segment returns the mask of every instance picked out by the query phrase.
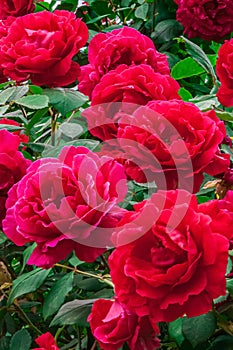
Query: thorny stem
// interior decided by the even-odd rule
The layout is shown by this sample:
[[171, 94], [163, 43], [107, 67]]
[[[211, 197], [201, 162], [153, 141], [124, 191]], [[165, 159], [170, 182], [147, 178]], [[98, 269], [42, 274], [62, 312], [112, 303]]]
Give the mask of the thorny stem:
[[101, 275], [98, 275], [87, 272], [80, 270], [75, 267], [74, 268], [64, 265], [57, 263], [55, 266], [64, 268], [70, 270], [74, 271], [76, 273], [86, 276], [95, 278], [100, 280], [107, 284], [113, 288], [114, 288], [114, 285], [111, 280], [107, 279], [109, 278]]

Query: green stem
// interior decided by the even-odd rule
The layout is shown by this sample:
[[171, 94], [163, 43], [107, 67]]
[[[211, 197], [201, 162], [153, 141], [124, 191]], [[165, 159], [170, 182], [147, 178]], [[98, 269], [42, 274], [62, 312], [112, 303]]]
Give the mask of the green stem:
[[32, 322], [26, 314], [20, 307], [21, 306], [17, 305], [16, 301], [13, 303], [18, 312], [19, 312], [28, 325], [30, 327], [34, 329], [38, 335], [42, 335], [43, 334]]
[[107, 277], [100, 275], [98, 275], [83, 271], [76, 268], [72, 268], [68, 266], [57, 263], [55, 266], [61, 267], [66, 269], [74, 271], [76, 273], [86, 276], [95, 278], [100, 280], [107, 284], [113, 288], [114, 288], [114, 285], [111, 280], [110, 281]]
[[57, 342], [57, 340], [59, 336], [65, 327], [65, 325], [59, 328], [58, 329], [54, 337], [56, 344]]

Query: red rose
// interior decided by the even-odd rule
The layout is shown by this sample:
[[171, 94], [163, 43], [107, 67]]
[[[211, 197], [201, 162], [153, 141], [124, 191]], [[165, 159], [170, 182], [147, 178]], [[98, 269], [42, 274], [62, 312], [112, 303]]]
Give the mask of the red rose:
[[[138, 230], [144, 231], [143, 223], [151, 222], [151, 228], [140, 238], [131, 243], [117, 247], [109, 259], [111, 275], [115, 288], [115, 292], [119, 302], [123, 303], [140, 317], [148, 316], [152, 322], [162, 321], [170, 322], [185, 314], [189, 317], [199, 316], [211, 310], [213, 299], [225, 294], [226, 281], [225, 276], [228, 258], [228, 240], [223, 236], [211, 230], [211, 217], [200, 212], [194, 195], [190, 196], [188, 192], [181, 190], [177, 191], [159, 191], [148, 200], [135, 205], [135, 212], [128, 212], [119, 223], [116, 233], [116, 239], [120, 239], [122, 244], [133, 232], [135, 219], [140, 216], [142, 225], [137, 227]], [[151, 206], [159, 213], [156, 221], [152, 218], [145, 209]], [[165, 201], [162, 210], [161, 203]]]
[[43, 334], [39, 337], [35, 339], [35, 341], [40, 347], [41, 348], [36, 348], [32, 350], [59, 350], [59, 349], [56, 344], [53, 335], [48, 332], [44, 334]]
[[127, 191], [123, 167], [111, 158], [103, 157], [101, 158], [96, 154], [83, 147], [70, 147], [63, 148], [58, 158], [46, 158], [35, 161], [28, 169], [26, 174], [11, 190], [6, 204], [7, 212], [3, 225], [5, 234], [17, 245], [21, 246], [28, 242], [36, 242], [37, 246], [30, 257], [28, 263], [47, 268], [52, 266], [60, 260], [64, 259], [74, 250], [80, 259], [88, 262], [93, 261], [111, 244], [112, 227], [115, 227], [122, 215], [122, 210], [117, 206], [118, 202], [122, 201]]
[[23, 16], [34, 11], [35, 7], [34, 1], [32, 0], [1, 0], [0, 13], [0, 19], [5, 19], [10, 16], [19, 17], [19, 16]]
[[211, 230], [216, 233], [219, 233], [226, 237], [230, 242], [232, 246], [233, 242], [233, 234], [232, 230], [233, 224], [233, 191], [229, 190], [226, 194], [224, 198], [220, 200], [213, 200], [203, 203], [199, 205], [199, 211], [210, 216], [212, 220], [210, 224]]
[[[169, 101], [150, 101], [147, 106], [138, 108], [133, 114], [125, 114], [118, 121], [117, 141], [119, 151], [124, 153], [126, 173], [133, 179], [139, 182], [156, 181], [159, 186], [164, 186], [168, 189], [176, 189], [179, 183], [180, 188], [184, 188], [192, 192], [192, 176], [194, 183], [194, 192], [197, 192], [203, 180], [203, 172], [214, 176], [228, 169], [229, 163], [229, 156], [220, 152], [219, 146], [226, 134], [224, 123], [218, 119], [214, 111], [201, 112], [194, 104], [178, 100], [171, 100]], [[162, 185], [163, 177], [168, 181]], [[113, 144], [112, 140], [109, 145]]]
[[30, 79], [33, 84], [38, 85], [46, 85], [50, 87], [68, 85], [75, 81], [80, 70], [79, 64], [71, 60], [86, 42], [88, 37], [88, 33], [87, 26], [82, 22], [80, 18], [76, 19], [75, 15], [67, 11], [57, 10], [53, 13], [46, 11], [30, 14], [16, 18], [9, 28], [6, 36], [1, 38], [0, 43], [0, 61], [4, 75], [18, 82], [25, 81]]
[[212, 40], [217, 41], [221, 40], [224, 36], [228, 35], [233, 29], [233, 24], [232, 20], [233, 14], [233, 4], [232, 0], [181, 0], [175, 2], [179, 5], [176, 13], [176, 17], [179, 22], [184, 26], [184, 32], [189, 38], [195, 37], [199, 37], [203, 39], [208, 41]]
[[163, 75], [159, 73], [155, 73], [153, 69], [150, 66], [143, 64], [137, 66], [133, 65], [129, 67], [123, 64], [103, 76], [99, 84], [97, 84], [92, 93], [92, 105], [102, 104], [110, 102], [123, 102], [132, 103], [140, 105], [145, 105], [148, 101], [155, 100], [166, 100], [176, 98], [180, 98], [178, 91], [180, 87], [178, 83], [174, 79], [167, 75]]
[[20, 140], [19, 136], [14, 135], [7, 131], [3, 129], [0, 132], [0, 228], [2, 228], [2, 221], [5, 217], [6, 211], [5, 205], [8, 194], [8, 192], [12, 187], [16, 183], [25, 175], [27, 167], [31, 162], [25, 159], [22, 154], [17, 150], [20, 144]]
[[133, 65], [147, 64], [152, 67], [154, 71], [163, 74], [170, 74], [170, 71], [166, 56], [157, 51], [151, 39], [134, 29], [126, 26], [120, 29], [117, 29], [107, 33], [100, 33], [94, 36], [89, 45], [88, 52], [88, 59], [90, 64], [81, 67], [81, 74], [79, 78], [79, 90], [90, 97], [94, 88], [99, 82], [102, 76], [103, 76], [111, 70], [115, 70], [118, 65], [124, 64], [128, 66]]
[[129, 311], [127, 307], [115, 300], [98, 299], [98, 300], [94, 302], [91, 313], [88, 318], [92, 332], [99, 344], [101, 349], [106, 350], [116, 350], [123, 346], [126, 341], [128, 343], [130, 350], [156, 350], [160, 345], [158, 338], [154, 335], [160, 333], [158, 328], [155, 324], [153, 329], [151, 324], [147, 317], [139, 317], [135, 314]]
[[[21, 134], [21, 130], [17, 131], [14, 131], [13, 134], [18, 135], [20, 139], [20, 142], [27, 143], [29, 141], [29, 137], [26, 135], [22, 133]], [[10, 120], [6, 118], [2, 118], [1, 120], [0, 118], [0, 124], [10, 125], [15, 126], [20, 126], [20, 124], [13, 120]]]
[[233, 106], [233, 39], [228, 40], [230, 41], [225, 41], [225, 42], [220, 48], [218, 54], [218, 58], [216, 64], [216, 71], [219, 79], [221, 83], [221, 85], [217, 93], [217, 96], [221, 104], [227, 107], [229, 107]]

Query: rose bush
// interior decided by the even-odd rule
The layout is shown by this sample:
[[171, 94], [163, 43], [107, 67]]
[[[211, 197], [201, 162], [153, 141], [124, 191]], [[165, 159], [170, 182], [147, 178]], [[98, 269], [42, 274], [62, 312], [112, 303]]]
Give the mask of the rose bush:
[[228, 40], [230, 41], [225, 41], [225, 42], [220, 48], [218, 52], [218, 58], [216, 64], [216, 71], [219, 79], [221, 83], [221, 85], [217, 93], [217, 96], [221, 104], [225, 106], [229, 107], [233, 106], [233, 39]]
[[78, 20], [72, 12], [58, 10], [53, 13], [46, 11], [29, 14], [15, 19], [13, 23], [9, 26], [7, 34], [0, 39], [0, 65], [5, 77], [21, 82], [30, 79], [33, 84], [41, 86], [46, 85], [50, 87], [67, 85], [72, 83], [76, 80], [80, 70], [79, 63], [72, 61], [73, 57], [86, 42], [88, 38], [88, 30], [86, 25], [78, 17]]
[[1, 0], [0, 5], [1, 3], [0, 10], [0, 20], [5, 19], [10, 16], [12, 16], [16, 17], [25, 15], [34, 11], [35, 7], [35, 4], [33, 0]]
[[144, 350], [142, 349], [153, 350], [159, 348], [160, 344], [159, 340], [155, 335], [159, 333], [159, 329], [157, 325], [153, 325], [153, 328], [147, 317], [139, 317], [135, 314], [129, 311], [126, 306], [123, 305], [116, 300], [99, 299], [94, 302], [91, 313], [88, 318], [93, 335], [97, 339], [101, 349], [106, 350], [116, 350], [123, 346], [125, 342], [127, 342], [131, 350]]
[[184, 32], [189, 38], [198, 37], [209, 41], [212, 40], [219, 41], [227, 35], [233, 30], [233, 24], [231, 18], [233, 15], [233, 4], [232, 0], [176, 0], [175, 2], [179, 5], [176, 13], [176, 17], [179, 22], [184, 26]]
[[6, 206], [5, 208], [6, 200], [8, 195], [8, 191], [12, 188], [12, 186], [20, 180], [25, 174], [27, 168], [31, 162], [25, 159], [22, 154], [18, 150], [21, 141], [19, 136], [11, 134], [11, 133], [3, 129], [4, 130], [0, 130], [0, 228], [2, 228], [2, 221], [5, 217], [6, 211]]
[[[198, 316], [211, 310], [213, 299], [225, 294], [225, 274], [228, 257], [228, 240], [217, 232], [213, 232], [210, 225], [211, 217], [199, 211], [195, 197], [184, 191], [160, 191], [152, 195], [150, 199], [139, 204], [135, 205], [135, 212], [127, 213], [119, 223], [119, 227], [116, 233], [116, 237], [126, 235], [132, 231], [134, 221], [146, 206], [153, 205], [159, 209], [160, 214], [149, 231], [136, 241], [116, 248], [109, 258], [110, 267], [112, 279], [115, 285], [115, 292], [118, 299], [139, 316], [148, 316], [154, 322], [161, 321], [170, 322], [185, 314], [189, 317]], [[165, 204], [161, 212], [159, 208], [164, 198]], [[179, 195], [182, 199], [179, 205], [175, 205]], [[153, 219], [144, 216], [144, 221]]]
[[40, 347], [41, 348], [36, 348], [32, 350], [59, 350], [51, 333], [47, 332], [48, 333], [43, 334], [39, 337], [35, 339], [35, 341]]
[[[79, 258], [84, 261], [93, 261], [104, 251], [111, 240], [111, 236], [106, 236], [103, 228], [115, 227], [122, 215], [122, 211], [116, 204], [123, 199], [126, 192], [125, 175], [122, 166], [112, 159], [104, 157], [100, 158], [95, 154], [83, 147], [70, 147], [63, 148], [58, 158], [47, 158], [35, 161], [28, 169], [26, 174], [11, 190], [6, 204], [7, 212], [3, 225], [5, 234], [17, 245], [23, 245], [27, 242], [36, 242], [37, 246], [30, 257], [28, 263], [47, 268], [52, 266], [60, 260], [64, 259], [74, 250]], [[88, 240], [88, 236], [93, 236], [94, 246]], [[102, 228], [97, 236], [98, 227]]]
[[135, 29], [124, 26], [123, 28], [114, 30], [112, 32], [104, 33], [100, 33], [94, 36], [89, 45], [88, 52], [88, 56], [89, 64], [81, 67], [81, 73], [79, 77], [79, 83], [78, 87], [80, 91], [87, 95], [91, 98], [93, 89], [100, 81], [102, 76], [103, 76], [108, 72], [117, 68], [118, 65], [124, 64], [128, 66], [133, 65], [147, 64], [153, 68], [155, 72], [158, 72], [162, 74], [170, 74], [170, 71], [167, 59], [165, 55], [158, 52], [155, 47], [151, 39], [135, 30]]

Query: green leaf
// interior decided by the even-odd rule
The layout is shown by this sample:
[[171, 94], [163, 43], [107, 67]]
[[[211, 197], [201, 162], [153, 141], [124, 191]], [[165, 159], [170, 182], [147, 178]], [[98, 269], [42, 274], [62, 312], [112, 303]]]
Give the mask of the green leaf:
[[42, 108], [48, 107], [49, 99], [46, 95], [28, 95], [30, 96], [25, 96], [19, 99], [15, 100], [15, 103], [21, 105], [30, 109], [36, 109], [34, 110], [40, 109], [44, 109]]
[[0, 105], [4, 105], [13, 94], [16, 90], [16, 87], [10, 87], [0, 92]]
[[219, 118], [220, 119], [224, 121], [229, 121], [233, 122], [233, 114], [232, 112], [222, 111], [215, 110], [216, 113]]
[[31, 344], [31, 337], [29, 333], [26, 329], [22, 329], [20, 330], [14, 334], [10, 342], [10, 349], [8, 350], [30, 350]]
[[22, 97], [27, 94], [27, 93], [29, 90], [29, 85], [24, 85], [20, 86], [16, 86], [15, 90], [11, 96], [10, 95], [10, 100], [13, 101]]
[[186, 38], [182, 36], [181, 37], [182, 41], [185, 42], [187, 50], [187, 51], [192, 58], [209, 74], [211, 75], [214, 84], [216, 83], [217, 79], [215, 72], [210, 60], [209, 59], [203, 50], [197, 45], [191, 41]]
[[76, 267], [83, 264], [84, 262], [78, 259], [78, 257], [73, 253], [72, 257], [69, 259], [69, 263], [73, 266]]
[[0, 338], [0, 350], [9, 350], [10, 342], [10, 337], [6, 336], [2, 336], [4, 337]]
[[110, 16], [110, 14], [106, 14], [104, 15], [103, 15], [95, 17], [92, 19], [86, 22], [86, 24], [90, 24], [95, 23], [106, 17]]
[[67, 303], [63, 305], [57, 314], [52, 321], [50, 325], [50, 326], [59, 325], [70, 325], [75, 324], [79, 326], [87, 326], [88, 324], [86, 320], [91, 310], [91, 307], [93, 303], [96, 299], [88, 299], [86, 300], [75, 300]]
[[39, 288], [45, 280], [47, 277], [50, 271], [50, 269], [46, 270], [40, 269], [42, 268], [38, 268], [34, 270], [24, 274], [19, 277], [15, 280], [13, 281], [13, 285], [8, 301], [8, 305], [12, 304], [15, 298], [28, 293], [33, 292]]
[[233, 295], [233, 279], [227, 279], [227, 283], [226, 288], [228, 292], [229, 292], [232, 297]]
[[47, 295], [44, 301], [43, 310], [43, 315], [44, 319], [46, 319], [53, 314], [60, 308], [64, 301], [66, 296], [72, 289], [74, 273], [72, 272], [69, 273], [65, 275], [55, 283]]
[[4, 105], [6, 106], [1, 106], [0, 109], [0, 115], [2, 115], [8, 110], [9, 106], [10, 105]]
[[183, 334], [186, 339], [190, 342], [193, 347], [195, 347], [199, 344], [203, 343], [204, 342], [212, 335], [215, 330], [216, 326], [216, 320], [212, 312], [196, 317], [188, 318], [183, 318], [182, 327]]
[[91, 150], [94, 150], [99, 146], [100, 142], [95, 140], [83, 139], [77, 139], [79, 140], [68, 141], [70, 142], [65, 141], [64, 143], [62, 142], [57, 146], [44, 148], [43, 155], [43, 157], [57, 157], [64, 146], [75, 146], [73, 147], [83, 146]]
[[168, 326], [168, 330], [169, 336], [172, 340], [173, 338], [179, 346], [183, 343], [184, 339], [185, 339], [182, 332], [182, 322], [183, 322], [182, 318], [178, 318], [178, 319], [174, 321], [169, 323]]
[[232, 270], [232, 261], [230, 255], [228, 258], [228, 262], [226, 271], [226, 275], [230, 274]]
[[233, 350], [233, 337], [230, 335], [220, 335], [215, 339], [207, 350]]
[[212, 109], [217, 107], [220, 105], [218, 100], [216, 96], [217, 95], [204, 95], [190, 100], [188, 101], [193, 103], [202, 111], [204, 111]]
[[0, 124], [0, 130], [3, 129], [5, 129], [9, 131], [15, 131], [20, 130], [25, 128], [22, 127], [13, 125], [5, 124]]
[[49, 98], [49, 102], [63, 115], [80, 107], [86, 103], [88, 101], [88, 97], [78, 91], [67, 88], [55, 88], [53, 89], [44, 89], [43, 94], [47, 96]]
[[181, 33], [183, 26], [182, 28], [181, 24], [174, 19], [166, 19], [159, 22], [154, 29], [154, 31], [151, 36], [154, 41], [155, 39], [156, 43], [161, 44], [165, 42], [167, 42], [171, 40], [175, 37]]
[[22, 273], [24, 269], [29, 258], [36, 246], [36, 243], [33, 243], [33, 244], [27, 247], [23, 252], [23, 262], [21, 270], [21, 274]]
[[135, 13], [135, 17], [142, 19], [142, 20], [146, 20], [149, 7], [148, 3], [145, 3], [136, 8]]
[[79, 288], [80, 288], [87, 291], [97, 291], [104, 288], [105, 286], [104, 284], [97, 279], [95, 278], [89, 277], [84, 279], [78, 284]]
[[192, 96], [190, 92], [184, 88], [183, 87], [179, 89], [179, 92], [178, 92], [181, 97], [183, 101], [188, 101], [193, 98], [192, 97]]
[[[171, 74], [174, 79], [177, 80], [194, 76], [199, 75], [205, 72], [204, 68], [196, 61], [191, 57], [187, 57], [174, 65], [171, 71]], [[216, 56], [217, 55], [210, 55], [206, 57], [208, 57], [212, 63], [213, 64], [215, 64]]]
[[82, 126], [76, 123], [72, 123], [66, 122], [59, 126], [59, 131], [60, 131], [66, 136], [70, 138], [74, 138], [79, 136], [83, 133], [83, 129]]

